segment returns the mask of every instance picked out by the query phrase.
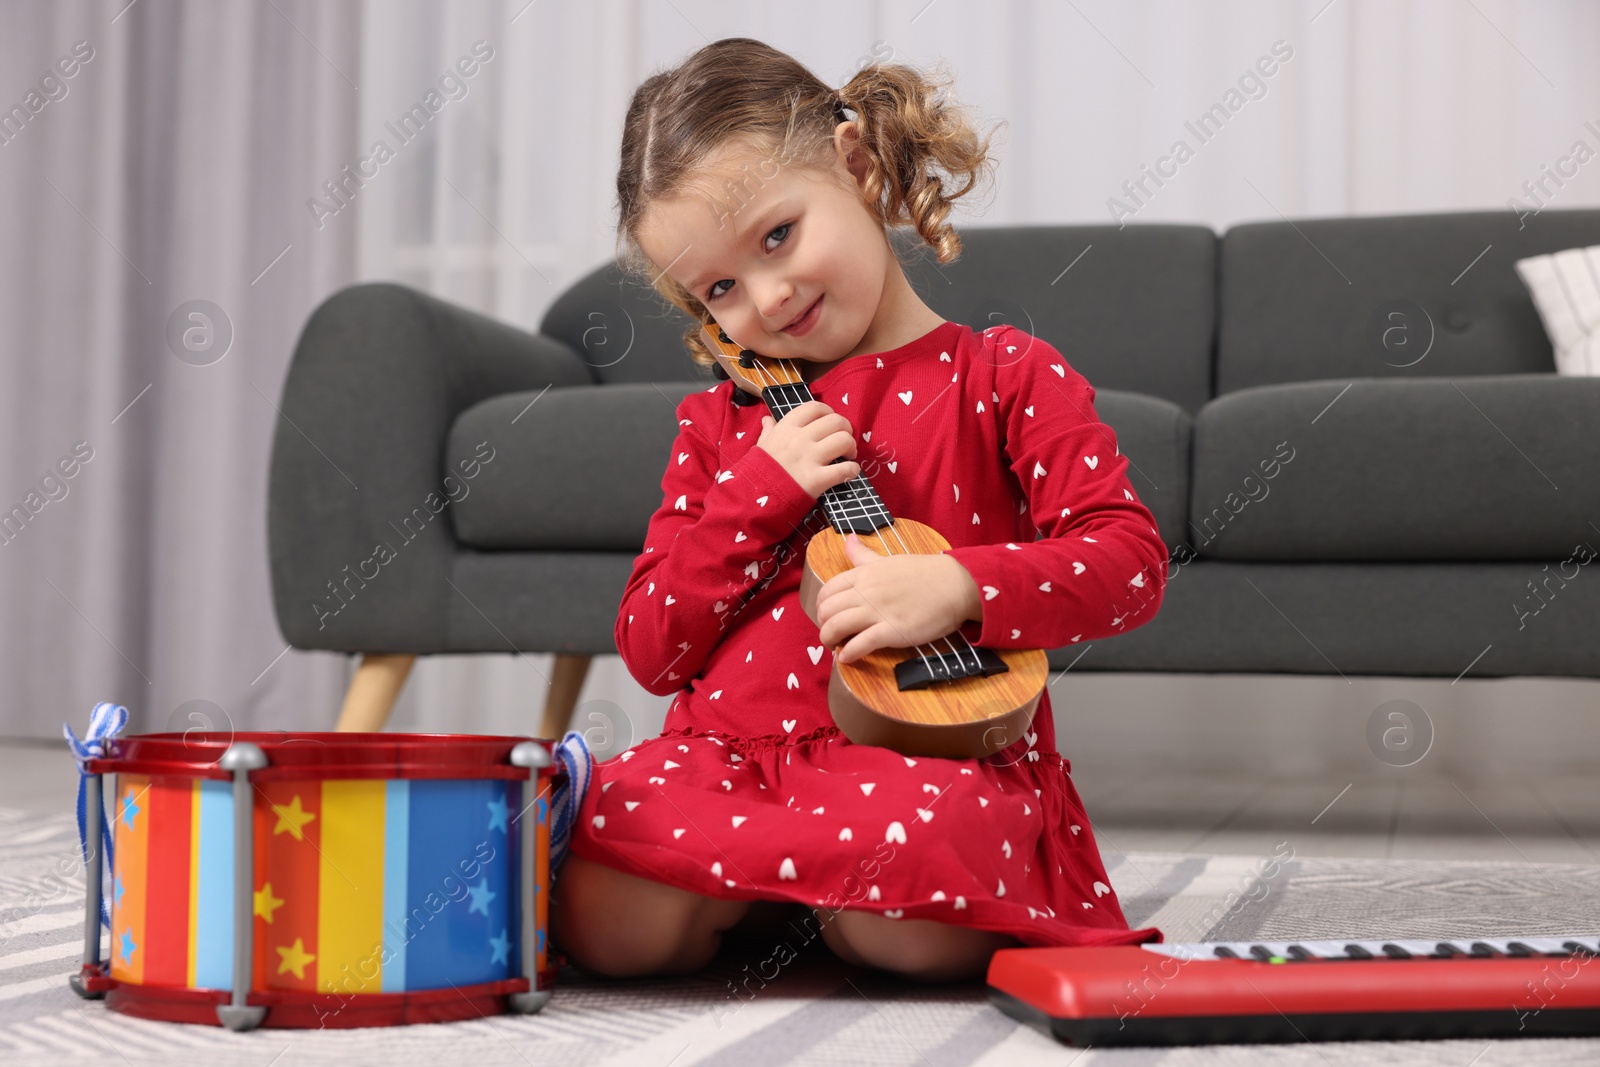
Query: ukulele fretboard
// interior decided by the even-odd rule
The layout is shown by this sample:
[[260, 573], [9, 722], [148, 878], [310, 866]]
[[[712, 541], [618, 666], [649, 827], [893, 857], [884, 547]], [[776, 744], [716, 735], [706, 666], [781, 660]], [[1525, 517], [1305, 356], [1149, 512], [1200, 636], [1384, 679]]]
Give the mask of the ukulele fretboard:
[[[819, 498], [831, 524], [841, 535], [852, 531], [864, 536], [893, 523], [893, 515], [864, 476], [858, 476], [824, 491]], [[767, 386], [763, 390], [763, 396], [775, 418], [780, 420], [797, 407], [815, 399], [806, 382], [794, 382]]]

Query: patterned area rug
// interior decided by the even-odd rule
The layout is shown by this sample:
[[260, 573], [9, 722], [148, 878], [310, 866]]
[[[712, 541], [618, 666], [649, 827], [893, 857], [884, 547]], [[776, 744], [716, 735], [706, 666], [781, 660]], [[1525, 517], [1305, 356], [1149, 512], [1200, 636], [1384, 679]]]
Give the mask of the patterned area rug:
[[[610, 981], [563, 969], [553, 999], [542, 1013], [457, 1023], [325, 1032], [272, 1030], [235, 1034], [217, 1028], [141, 1021], [76, 998], [65, 981], [79, 963], [83, 918], [78, 843], [71, 817], [0, 810], [0, 1064], [300, 1064], [649, 1065], [653, 1067], [797, 1067], [864, 1064], [924, 1067], [1275, 1063], [1309, 1065], [1393, 1063], [1486, 1067], [1496, 1064], [1591, 1064], [1600, 1060], [1600, 1040], [1459, 1041], [1084, 1051], [1061, 1046], [990, 1007], [981, 983], [923, 987], [842, 964], [820, 943], [795, 932], [787, 946], [727, 950], [704, 972], [689, 978]], [[1302, 859], [1285, 845], [1259, 857], [1139, 853], [1109, 857], [1110, 874], [1131, 923], [1161, 926], [1169, 941], [1503, 936], [1600, 933], [1600, 866]]]

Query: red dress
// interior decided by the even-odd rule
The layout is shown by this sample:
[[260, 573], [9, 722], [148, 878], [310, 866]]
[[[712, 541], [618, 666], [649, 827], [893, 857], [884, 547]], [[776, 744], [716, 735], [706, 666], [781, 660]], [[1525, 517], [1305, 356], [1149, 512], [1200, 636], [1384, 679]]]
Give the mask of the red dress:
[[[986, 759], [913, 757], [847, 740], [833, 722], [826, 697], [833, 656], [798, 603], [805, 544], [827, 524], [822, 507], [756, 442], [767, 406], [734, 404], [731, 381], [685, 397], [677, 409], [679, 432], [662, 482], [663, 496], [622, 598], [614, 639], [631, 674], [654, 695], [675, 694], [661, 733], [597, 765], [572, 831], [571, 852], [617, 869], [717, 898], [790, 900], [817, 907], [866, 909], [893, 918], [929, 919], [1012, 934], [1026, 945], [1135, 943], [1160, 938], [1155, 928], [1129, 931], [1064, 759], [1056, 751], [1048, 688], [1025, 738]], [[938, 529], [984, 593], [982, 622], [968, 621], [961, 633], [979, 647], [1052, 649], [1119, 633], [1153, 618], [1162, 597], [1168, 554], [1151, 514], [1132, 491], [1114, 434], [1093, 411], [1094, 389], [1048, 344], [1006, 325], [985, 332], [949, 321], [898, 349], [848, 358], [811, 383], [812, 394], [851, 420], [863, 472], [891, 513]]]

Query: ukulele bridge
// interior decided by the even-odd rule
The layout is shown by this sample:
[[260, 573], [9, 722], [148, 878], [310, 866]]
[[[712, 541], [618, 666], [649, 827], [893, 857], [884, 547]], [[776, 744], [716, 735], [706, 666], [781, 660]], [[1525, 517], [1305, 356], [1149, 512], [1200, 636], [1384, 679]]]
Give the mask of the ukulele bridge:
[[983, 677], [1009, 671], [1009, 666], [993, 650], [985, 648], [971, 648], [969, 653], [964, 651], [959, 654], [945, 653], [914, 656], [895, 664], [895, 674], [899, 689], [903, 691], [925, 688], [937, 682], [954, 681], [974, 677]]

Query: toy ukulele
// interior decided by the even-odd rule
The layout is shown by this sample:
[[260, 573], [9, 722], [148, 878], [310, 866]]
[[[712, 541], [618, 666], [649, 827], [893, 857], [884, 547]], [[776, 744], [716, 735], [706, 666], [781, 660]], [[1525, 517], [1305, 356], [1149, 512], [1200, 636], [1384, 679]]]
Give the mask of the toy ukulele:
[[[1044, 650], [976, 649], [957, 631], [924, 646], [877, 649], [851, 663], [840, 663], [836, 652], [829, 687], [829, 708], [838, 727], [853, 742], [890, 748], [907, 756], [982, 757], [1003, 749], [1025, 734], [1037, 709], [1049, 669]], [[801, 610], [820, 627], [815, 606], [821, 584], [852, 567], [845, 552], [844, 535], [854, 532], [879, 554], [939, 553], [951, 546], [935, 529], [913, 520], [893, 517], [865, 477], [858, 476], [824, 491], [819, 498], [832, 528], [818, 532], [807, 545], [800, 587]], [[815, 398], [793, 361], [768, 359], [741, 348], [712, 322], [703, 327], [713, 353], [737, 387], [764, 399], [776, 420]]]

